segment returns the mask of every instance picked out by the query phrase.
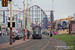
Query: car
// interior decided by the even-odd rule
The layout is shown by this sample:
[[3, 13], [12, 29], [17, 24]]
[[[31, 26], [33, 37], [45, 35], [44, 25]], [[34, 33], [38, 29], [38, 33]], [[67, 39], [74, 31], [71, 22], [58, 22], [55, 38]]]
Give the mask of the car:
[[[24, 37], [24, 33], [22, 32], [17, 33], [19, 34], [20, 38], [23, 38]], [[25, 30], [25, 37], [26, 39], [27, 32]]]
[[46, 31], [42, 32], [42, 34], [46, 35], [46, 32], [44, 32]]
[[18, 33], [18, 35], [17, 33], [15, 39], [19, 39], [18, 40], [22, 38], [21, 34]]
[[21, 32], [20, 34], [20, 38], [23, 38], [23, 34]]

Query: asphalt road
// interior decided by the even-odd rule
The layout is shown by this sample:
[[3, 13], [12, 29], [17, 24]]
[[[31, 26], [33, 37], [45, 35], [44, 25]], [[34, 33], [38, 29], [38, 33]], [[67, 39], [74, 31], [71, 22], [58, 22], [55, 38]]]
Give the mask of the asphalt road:
[[[66, 47], [65, 43], [61, 41], [54, 38], [48, 37], [47, 37], [43, 35], [43, 38], [41, 39], [32, 39], [32, 38], [28, 41], [24, 43], [14, 46], [2, 49], [3, 50], [67, 50], [67, 49], [63, 47]], [[60, 46], [62, 47], [59, 47]]]
[[9, 42], [10, 37], [9, 36], [5, 36], [1, 37], [0, 35], [0, 44], [7, 43]]

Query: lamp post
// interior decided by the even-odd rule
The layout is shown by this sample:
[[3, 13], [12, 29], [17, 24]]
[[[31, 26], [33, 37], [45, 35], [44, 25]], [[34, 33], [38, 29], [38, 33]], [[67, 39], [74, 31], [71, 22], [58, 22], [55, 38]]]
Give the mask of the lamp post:
[[12, 45], [12, 0], [10, 0], [10, 45]]
[[68, 27], [69, 29], [68, 30], [70, 35], [70, 17], [68, 15]]
[[53, 9], [53, 1], [55, 0], [52, 0], [52, 11]]
[[7, 11], [6, 23], [5, 26], [5, 35], [6, 37], [6, 33], [7, 23], [7, 19], [9, 10], [8, 7], [6, 11]]
[[29, 9], [28, 0], [27, 1], [27, 39], [29, 39], [30, 33], [30, 25], [29, 18], [30, 20], [29, 13]]
[[[1, 37], [2, 35], [2, 15], [0, 15], [1, 19]], [[1, 13], [0, 12], [0, 14], [1, 14]]]
[[23, 40], [25, 41], [25, 0], [23, 1], [24, 5], [24, 21], [23, 19], [24, 23], [24, 36]]
[[51, 20], [51, 16], [50, 18], [50, 37], [52, 37], [52, 27]]
[[[9, 15], [9, 9], [7, 7], [7, 15], [6, 20], [8, 19]], [[6, 23], [7, 23], [8, 22], [6, 22]], [[8, 29], [8, 28], [7, 27], [7, 29]], [[7, 32], [8, 34], [8, 31]]]
[[27, 1], [27, 39], [29, 39], [28, 35], [29, 29], [29, 21], [28, 23], [29, 19], [29, 15], [28, 12], [29, 14], [28, 10], [29, 12], [28, 7], [28, 0]]

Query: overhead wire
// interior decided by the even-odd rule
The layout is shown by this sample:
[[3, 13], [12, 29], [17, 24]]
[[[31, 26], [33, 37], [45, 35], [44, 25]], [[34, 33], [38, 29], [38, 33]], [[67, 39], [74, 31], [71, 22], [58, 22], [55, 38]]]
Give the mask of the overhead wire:
[[14, 4], [14, 2], [12, 0], [13, 5], [18, 7], [19, 10], [22, 10], [22, 8], [19, 8], [18, 4]]
[[31, 4], [32, 5], [33, 5], [32, 2], [32, 0], [30, 0]]

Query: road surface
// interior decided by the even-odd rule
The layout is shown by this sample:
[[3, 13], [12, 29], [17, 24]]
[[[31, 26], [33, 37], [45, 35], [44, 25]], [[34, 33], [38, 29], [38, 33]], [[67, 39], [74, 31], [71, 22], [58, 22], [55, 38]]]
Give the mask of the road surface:
[[[3, 50], [68, 50], [64, 47], [66, 47], [66, 44], [63, 42], [54, 38], [48, 37], [47, 37], [43, 35], [43, 38], [41, 39], [32, 39], [32, 38], [28, 41], [24, 43], [10, 47], [2, 49]], [[60, 46], [62, 47], [59, 47]]]
[[7, 43], [10, 41], [10, 36], [3, 36], [1, 37], [0, 35], [0, 44]]

